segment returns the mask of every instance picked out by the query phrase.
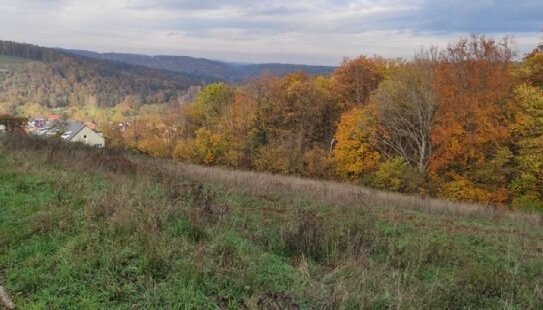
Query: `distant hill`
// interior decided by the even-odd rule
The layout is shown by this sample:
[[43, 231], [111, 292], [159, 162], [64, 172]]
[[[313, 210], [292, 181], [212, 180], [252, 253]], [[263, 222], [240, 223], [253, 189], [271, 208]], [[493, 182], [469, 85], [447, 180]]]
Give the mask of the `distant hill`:
[[208, 81], [179, 73], [156, 69], [114, 61], [79, 56], [55, 49], [0, 40], [0, 103], [12, 107], [29, 103], [36, 103], [49, 107], [61, 107], [94, 104], [100, 106], [114, 106], [128, 98], [143, 103], [172, 103], [176, 102], [185, 95], [190, 86], [199, 85]]
[[312, 74], [330, 74], [334, 67], [281, 64], [234, 64], [206, 59], [183, 56], [149, 56], [133, 54], [107, 53], [102, 54], [89, 51], [48, 48], [27, 44], [0, 40], [0, 108], [6, 112], [13, 112], [17, 107], [28, 104], [38, 104], [45, 107], [53, 108], [89, 105], [112, 107], [126, 100], [142, 104], [159, 103], [183, 103], [193, 97], [195, 90], [200, 86], [213, 81], [241, 82], [265, 73], [281, 76], [297, 71], [302, 71]]
[[316, 66], [289, 64], [270, 63], [262, 64], [237, 64], [186, 56], [149, 56], [136, 54], [114, 53], [99, 53], [82, 50], [62, 50], [68, 53], [95, 59], [109, 60], [152, 68], [165, 70], [187, 74], [205, 79], [209, 79], [220, 80], [230, 82], [242, 82], [265, 73], [268, 73], [279, 76], [283, 76], [296, 71], [301, 71], [311, 74], [318, 74], [327, 75], [332, 73], [335, 68], [328, 66]]

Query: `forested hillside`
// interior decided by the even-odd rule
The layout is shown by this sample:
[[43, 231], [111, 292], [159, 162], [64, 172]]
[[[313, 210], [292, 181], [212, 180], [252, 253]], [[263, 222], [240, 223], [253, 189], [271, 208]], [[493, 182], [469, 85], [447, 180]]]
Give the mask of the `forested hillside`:
[[[0, 105], [5, 110], [12, 112], [25, 105], [35, 105], [52, 108], [59, 107], [92, 105], [100, 107], [109, 107], [114, 106], [128, 99], [144, 104], [149, 103], [176, 103], [191, 85], [199, 85], [203, 82], [180, 74], [104, 60], [98, 60], [70, 55], [57, 50], [12, 42], [0, 41], [0, 67], [4, 62], [2, 75], [0, 79]], [[25, 61], [13, 62], [13, 56]]]
[[98, 53], [81, 50], [64, 50], [67, 52], [92, 58], [110, 60], [137, 65], [183, 73], [201, 77], [205, 79], [218, 80], [229, 82], [243, 82], [256, 77], [265, 73], [282, 76], [299, 71], [314, 75], [318, 74], [327, 75], [332, 73], [335, 68], [327, 66], [315, 66], [288, 64], [271, 63], [265, 64], [235, 64], [201, 58], [197, 58], [185, 56], [150, 56], [134, 54], [112, 53]]
[[282, 78], [265, 76], [239, 86], [218, 83], [207, 86], [194, 102], [165, 117], [161, 117], [159, 112], [143, 115], [126, 131], [112, 130], [108, 132], [112, 143], [139, 149], [155, 156], [172, 157], [196, 163], [348, 181], [387, 190], [442, 197], [453, 200], [479, 202], [495, 206], [543, 210], [543, 53], [540, 46], [517, 62], [510, 41], [475, 36], [453, 42], [447, 48], [422, 50], [411, 59], [388, 59], [364, 56], [346, 61], [329, 77], [295, 73]]

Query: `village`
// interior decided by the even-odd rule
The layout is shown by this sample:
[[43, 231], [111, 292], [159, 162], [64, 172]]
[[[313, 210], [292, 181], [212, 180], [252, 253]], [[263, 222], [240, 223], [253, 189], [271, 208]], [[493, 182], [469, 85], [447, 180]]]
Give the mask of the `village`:
[[[30, 119], [24, 124], [23, 129], [27, 134], [33, 135], [45, 138], [52, 137], [57, 137], [67, 142], [74, 143], [80, 143], [95, 147], [101, 148], [105, 147], [105, 139], [103, 133], [97, 130], [97, 127], [95, 123], [91, 121], [82, 122], [74, 120], [64, 120], [60, 115], [52, 114], [46, 117], [44, 116], [37, 116]], [[0, 134], [8, 130], [5, 124], [0, 124]]]

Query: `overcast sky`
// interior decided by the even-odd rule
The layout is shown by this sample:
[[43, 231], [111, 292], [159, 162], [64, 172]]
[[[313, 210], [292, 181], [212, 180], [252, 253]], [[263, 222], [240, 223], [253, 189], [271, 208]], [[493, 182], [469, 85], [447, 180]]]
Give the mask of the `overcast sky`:
[[513, 36], [521, 54], [533, 49], [541, 39], [543, 27], [543, 0], [297, 0], [58, 0], [0, 0], [0, 39], [31, 43], [45, 46], [84, 49], [106, 52], [126, 52], [156, 55], [185, 55], [241, 62], [278, 62], [337, 65], [344, 56], [353, 57], [361, 54], [397, 57], [410, 57], [419, 46], [437, 45], [445, 46], [449, 41], [478, 32], [493, 37]]

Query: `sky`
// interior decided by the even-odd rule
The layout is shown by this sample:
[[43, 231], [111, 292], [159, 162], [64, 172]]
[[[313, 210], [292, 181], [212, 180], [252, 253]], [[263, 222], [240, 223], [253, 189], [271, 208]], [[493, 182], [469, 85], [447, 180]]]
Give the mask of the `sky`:
[[520, 55], [532, 50], [543, 37], [543, 0], [297, 0], [97, 0], [0, 0], [0, 39], [36, 44], [42, 46], [92, 50], [102, 52], [138, 53], [152, 55], [183, 55], [246, 63], [269, 62], [338, 65], [344, 57], [355, 57], [362, 54], [390, 57], [410, 57], [422, 46], [434, 45], [444, 47], [450, 42], [474, 33], [496, 38], [507, 36], [513, 37]]

